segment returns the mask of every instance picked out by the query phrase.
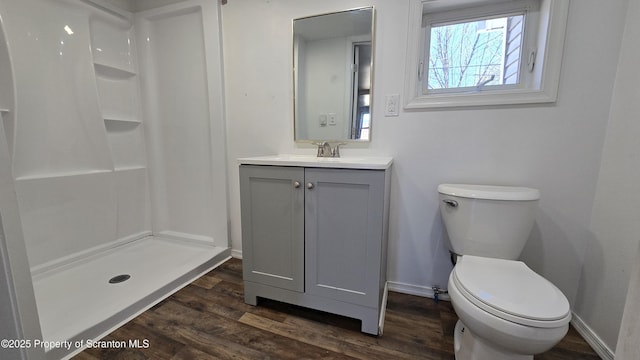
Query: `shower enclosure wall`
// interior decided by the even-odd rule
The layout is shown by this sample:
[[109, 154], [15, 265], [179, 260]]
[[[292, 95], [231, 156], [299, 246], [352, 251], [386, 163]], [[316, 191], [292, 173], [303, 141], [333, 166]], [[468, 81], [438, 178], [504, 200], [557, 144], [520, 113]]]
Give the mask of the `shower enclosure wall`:
[[[0, 39], [0, 110], [5, 144], [13, 183], [0, 185], [15, 188], [23, 236], [39, 320], [41, 339], [85, 341], [105, 334], [229, 257], [228, 243], [223, 100], [218, 4], [208, 0], [189, 0], [133, 14], [101, 0], [0, 0], [0, 17], [4, 31]], [[46, 358], [56, 359], [67, 356], [78, 349], [46, 349]], [[5, 250], [15, 279], [20, 259]], [[109, 279], [120, 274], [131, 276], [125, 283], [109, 284]], [[3, 237], [5, 247], [15, 246], [16, 238]]]

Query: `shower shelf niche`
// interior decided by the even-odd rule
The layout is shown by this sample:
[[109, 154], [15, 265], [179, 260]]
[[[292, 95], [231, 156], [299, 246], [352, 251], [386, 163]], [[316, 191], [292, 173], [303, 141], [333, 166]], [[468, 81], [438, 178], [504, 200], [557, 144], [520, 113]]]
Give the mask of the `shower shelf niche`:
[[137, 78], [132, 76], [124, 77], [112, 77], [102, 76], [101, 72], [96, 71], [96, 83], [101, 104], [102, 116], [105, 121], [122, 121], [139, 122], [138, 99], [138, 93]]
[[113, 170], [109, 169], [83, 170], [75, 170], [55, 172], [36, 174], [27, 175], [18, 177], [14, 180], [19, 181], [25, 181], [34, 180], [49, 179], [65, 177], [96, 175], [94, 174], [109, 173], [115, 171], [117, 172], [128, 171], [146, 170], [146, 166], [130, 165], [132, 166], [116, 166]]
[[136, 76], [136, 73], [130, 70], [115, 66], [99, 62], [94, 62], [94, 66], [97, 76], [100, 76], [108, 78], [117, 79], [127, 79], [131, 77]]
[[119, 167], [115, 167], [114, 171], [118, 172], [129, 171], [142, 171], [142, 170], [146, 171], [146, 167], [144, 166], [123, 166]]
[[146, 164], [141, 123], [140, 121], [120, 118], [116, 119], [109, 117], [104, 120], [108, 142], [110, 146], [114, 167], [116, 171], [122, 169], [145, 168]]
[[91, 175], [103, 173], [108, 173], [112, 171], [111, 169], [87, 169], [83, 170], [71, 170], [65, 171], [49, 172], [37, 174], [32, 174], [18, 177], [14, 180], [18, 181], [48, 179], [77, 176], [87, 175]]
[[133, 127], [137, 126], [141, 124], [141, 120], [132, 119], [114, 118], [116, 117], [109, 118], [105, 117], [104, 120], [107, 123], [112, 123], [117, 126], [117, 124], [121, 124], [126, 126], [129, 125]]
[[118, 19], [103, 19], [95, 19], [91, 22], [93, 65], [95, 70], [96, 82], [106, 137], [111, 150], [111, 157], [115, 172], [131, 171], [135, 170], [142, 171], [146, 168], [146, 164], [141, 116], [139, 105], [139, 82], [135, 69], [135, 53], [131, 51], [132, 41], [131, 23], [127, 22], [121, 23]]

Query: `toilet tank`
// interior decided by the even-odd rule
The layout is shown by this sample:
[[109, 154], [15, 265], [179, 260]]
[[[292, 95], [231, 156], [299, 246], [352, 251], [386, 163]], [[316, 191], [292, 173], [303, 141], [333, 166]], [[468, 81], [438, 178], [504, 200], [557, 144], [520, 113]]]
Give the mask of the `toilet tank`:
[[472, 255], [513, 260], [518, 259], [525, 245], [534, 224], [537, 205], [540, 195], [539, 190], [525, 187], [459, 184], [440, 184], [438, 188], [440, 203], [440, 212], [449, 237], [449, 248], [451, 252], [460, 255]]

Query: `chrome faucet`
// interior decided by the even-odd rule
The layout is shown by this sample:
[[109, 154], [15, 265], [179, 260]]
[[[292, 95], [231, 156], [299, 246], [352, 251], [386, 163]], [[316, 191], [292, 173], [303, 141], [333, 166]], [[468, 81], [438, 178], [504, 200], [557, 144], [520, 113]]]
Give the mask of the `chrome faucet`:
[[331, 151], [332, 155], [332, 157], [339, 158], [340, 158], [340, 147], [341, 145], [345, 145], [348, 143], [337, 143]]
[[339, 143], [337, 144], [332, 148], [330, 143], [326, 141], [322, 141], [324, 142], [313, 143], [313, 144], [318, 146], [317, 153], [317, 157], [332, 157], [339, 158], [340, 156], [340, 145], [344, 145], [347, 143]]
[[332, 157], [332, 151], [331, 146], [328, 142], [324, 141], [318, 145], [318, 157]]

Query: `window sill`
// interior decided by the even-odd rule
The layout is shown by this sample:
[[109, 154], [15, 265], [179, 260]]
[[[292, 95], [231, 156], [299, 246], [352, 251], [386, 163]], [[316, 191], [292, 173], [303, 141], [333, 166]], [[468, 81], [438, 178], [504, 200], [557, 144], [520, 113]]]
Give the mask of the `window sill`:
[[547, 92], [539, 90], [520, 90], [518, 91], [511, 90], [503, 92], [496, 91], [480, 93], [476, 92], [449, 94], [436, 94], [417, 97], [409, 100], [404, 106], [405, 110], [428, 109], [463, 107], [474, 107], [491, 106], [508, 105], [529, 104], [552, 103], [556, 101], [556, 91], [551, 91]]

